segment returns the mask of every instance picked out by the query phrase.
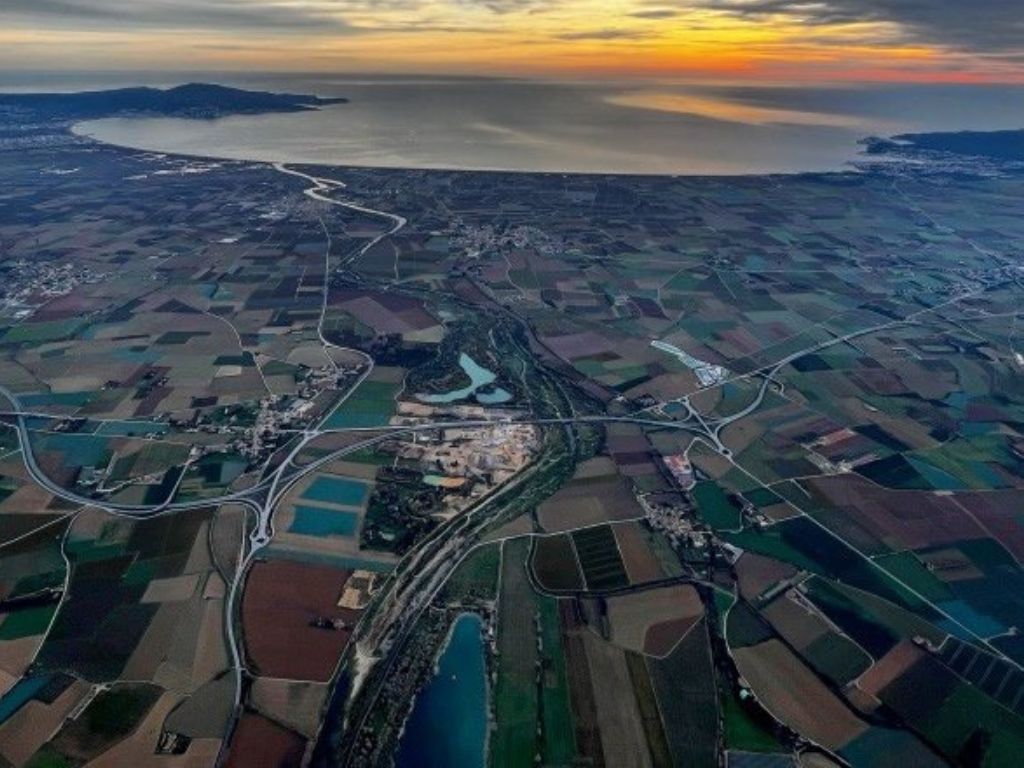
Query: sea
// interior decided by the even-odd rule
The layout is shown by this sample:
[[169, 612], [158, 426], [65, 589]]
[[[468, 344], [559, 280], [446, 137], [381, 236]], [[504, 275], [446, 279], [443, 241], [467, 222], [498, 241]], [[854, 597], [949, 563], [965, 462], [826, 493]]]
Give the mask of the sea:
[[165, 118], [111, 118], [80, 123], [75, 130], [99, 140], [133, 148], [225, 158], [370, 167], [676, 175], [708, 174], [721, 175], [827, 171], [847, 169], [861, 151], [860, 138], [911, 132], [1024, 128], [1024, 85], [868, 84], [818, 85], [750, 82], [588, 81], [579, 82], [459, 77], [333, 76], [189, 74], [6, 74], [0, 75], [0, 91], [81, 90], [136, 84], [172, 85], [185, 81], [215, 82], [249, 88], [347, 97], [350, 101], [309, 112], [196, 120]]

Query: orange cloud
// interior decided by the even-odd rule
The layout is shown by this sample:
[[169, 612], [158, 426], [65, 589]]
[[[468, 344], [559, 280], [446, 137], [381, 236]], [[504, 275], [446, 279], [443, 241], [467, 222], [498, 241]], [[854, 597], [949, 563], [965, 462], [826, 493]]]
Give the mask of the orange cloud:
[[[249, 9], [244, 28], [231, 26], [231, 13], [220, 24], [190, 25], [188, 13], [161, 20], [143, 15], [133, 27], [132, 16], [120, 24], [79, 23], [57, 12], [33, 14], [33, 8], [47, 6], [47, 0], [16, 0], [17, 13], [0, 7], [0, 68], [125, 69], [319, 71], [458, 73], [551, 77], [841, 81], [868, 80], [975, 82], [1024, 80], [1024, 60], [999, 52], [959, 51], [884, 17], [805, 23], [791, 14], [727, 13], [711, 0], [658, 4], [643, 0], [450, 0], [289, 0], [299, 21], [280, 30], [271, 23], [282, 6], [275, 2], [236, 3]], [[81, 0], [108, 12], [131, 0]], [[748, 2], [748, 7], [804, 7], [799, 4]], [[821, 0], [851, 8], [861, 0]], [[201, 10], [206, 0], [183, 0], [189, 8]]]

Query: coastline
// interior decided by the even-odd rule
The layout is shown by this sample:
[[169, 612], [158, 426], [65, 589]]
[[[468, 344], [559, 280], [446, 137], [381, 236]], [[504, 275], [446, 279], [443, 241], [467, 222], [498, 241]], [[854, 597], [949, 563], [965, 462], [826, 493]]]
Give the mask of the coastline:
[[[222, 156], [197, 152], [186, 152], [176, 149], [162, 149], [119, 143], [82, 130], [82, 126], [99, 120], [90, 119], [71, 121], [65, 128], [65, 132], [76, 139], [127, 152], [142, 152], [195, 161], [255, 164], [271, 166], [284, 165], [339, 171], [397, 173], [419, 172], [424, 173], [507, 176], [528, 176], [566, 179], [577, 178], [590, 180], [603, 178], [628, 180], [681, 179], [703, 179], [719, 181], [789, 178], [855, 177], [867, 172], [855, 164], [861, 160], [880, 162], [860, 151], [841, 168], [818, 170], [760, 172], [712, 173], [666, 173], [637, 171], [525, 170], [496, 167], [466, 167], [442, 165], [422, 165], [339, 163], [286, 159], [271, 159], [243, 156]], [[196, 118], [174, 118], [186, 121]]]
[[[983, 103], [980, 116], [953, 118], [941, 109], [942, 100], [925, 101], [922, 114], [882, 101], [895, 110], [889, 120], [880, 119], [876, 92], [869, 89], [866, 103], [813, 103], [794, 112], [791, 98], [780, 98], [766, 120], [734, 113], [747, 104], [742, 98], [720, 97], [732, 113], [614, 107], [614, 95], [593, 88], [560, 91], [549, 83], [524, 82], [509, 92], [493, 88], [459, 89], [376, 88], [372, 80], [348, 93], [314, 82], [288, 82], [288, 89], [305, 93], [277, 92], [281, 82], [254, 90], [212, 83], [189, 83], [161, 89], [143, 85], [97, 91], [0, 93], [0, 111], [5, 128], [18, 130], [18, 122], [123, 149], [208, 160], [278, 164], [337, 169], [535, 176], [539, 178], [706, 179], [840, 178], [869, 172], [889, 159], [907, 160], [898, 137], [951, 137], [967, 132], [995, 138], [1000, 132], [1012, 134], [1024, 123], [1024, 109], [1012, 120]], [[892, 154], [887, 159], [878, 147], [888, 147]], [[925, 143], [916, 149], [935, 149]]]
[[[685, 202], [676, 208], [659, 204], [657, 190], [664, 190], [666, 199], [674, 199], [674, 195], [684, 195], [695, 191], [698, 195], [706, 193], [713, 195], [723, 190], [734, 195], [719, 203], [719, 209], [728, 209], [739, 198], [744, 198], [737, 204], [742, 205], [748, 198], [752, 198], [755, 205], [772, 202], [772, 196], [776, 194], [784, 195], [788, 187], [797, 186], [795, 179], [805, 179], [820, 182], [822, 186], [831, 185], [832, 189], [825, 192], [842, 194], [845, 188], [853, 190], [854, 195], [862, 187], [869, 192], [881, 189], [890, 196], [886, 200], [894, 199], [890, 195], [898, 195], [908, 204], [897, 209], [903, 212], [903, 218], [894, 220], [893, 229], [901, 234], [904, 220], [918, 223], [917, 216], [925, 216], [926, 207], [917, 205], [912, 197], [914, 190], [897, 189], [895, 178], [882, 168], [878, 170], [866, 163], [861, 176], [853, 176], [833, 172], [807, 173], [797, 175], [769, 174], [753, 174], [746, 176], [695, 176], [629, 174], [566, 174], [523, 171], [513, 180], [513, 172], [497, 171], [411, 169], [351, 166], [333, 167], [313, 164], [300, 166], [306, 173], [276, 167], [276, 170], [302, 177], [315, 186], [305, 190], [306, 196], [352, 209], [359, 212], [377, 214], [404, 221], [397, 213], [392, 215], [353, 204], [337, 201], [315, 194], [316, 189], [326, 190], [328, 185], [332, 188], [345, 189], [345, 183], [331, 179], [318, 179], [309, 174], [319, 174], [321, 167], [324, 174], [335, 175], [351, 183], [356, 194], [354, 200], [367, 201], [365, 205], [409, 213], [415, 223], [413, 229], [426, 231], [430, 228], [423, 224], [428, 221], [447, 221], [450, 217], [436, 215], [429, 219], [420, 212], [431, 209], [419, 207], [414, 203], [422, 197], [433, 201], [430, 190], [448, 185], [455, 187], [462, 185], [470, 188], [469, 192], [478, 192], [475, 196], [462, 189], [464, 205], [474, 212], [480, 198], [488, 199], [492, 189], [496, 190], [496, 205], [486, 207], [485, 214], [495, 217], [492, 211], [503, 211], [501, 194], [506, 190], [512, 190], [519, 181], [531, 196], [518, 198], [527, 201], [518, 209], [528, 213], [535, 212], [537, 220], [543, 222], [548, 211], [567, 211], [567, 219], [571, 221], [577, 216], [587, 217], [591, 213], [585, 208], [592, 198], [580, 198], [575, 193], [577, 189], [588, 187], [594, 190], [611, 191], [614, 195], [609, 202], [600, 201], [594, 207], [594, 219], [600, 221], [601, 217], [609, 215], [626, 216], [635, 213], [648, 233], [665, 222], [671, 227], [680, 219], [680, 211], [686, 211]], [[53, 176], [72, 174], [78, 170], [55, 169], [52, 164], [61, 164], [66, 169], [72, 164], [66, 159], [73, 157], [79, 158], [85, 171], [83, 178], [92, 170], [98, 171], [95, 177], [101, 179], [111, 187], [123, 187], [119, 191], [122, 195], [141, 196], [137, 190], [145, 189], [162, 195], [166, 194], [165, 188], [178, 193], [192, 194], [197, 188], [203, 190], [204, 179], [193, 179], [187, 174], [194, 173], [200, 175], [208, 171], [211, 177], [251, 176], [256, 178], [267, 193], [271, 209], [276, 211], [278, 207], [273, 199], [285, 189], [291, 190], [287, 180], [282, 180], [269, 171], [275, 165], [258, 160], [218, 159], [200, 155], [186, 155], [173, 152], [160, 152], [115, 145], [74, 131], [75, 124], [70, 121], [55, 121], [44, 129], [43, 137], [54, 141], [50, 147], [43, 146], [38, 153], [25, 153], [31, 155], [22, 163], [25, 167], [20, 178], [28, 189], [40, 188], [45, 196]], [[429, 646], [425, 646], [420, 668], [419, 687], [412, 680], [405, 689], [406, 695], [391, 699], [397, 703], [392, 707], [393, 717], [390, 733], [397, 733], [398, 744], [406, 735], [406, 722], [416, 710], [418, 692], [425, 691], [436, 680], [445, 653], [450, 650], [453, 634], [464, 616], [475, 611], [454, 606], [448, 615], [447, 633], [443, 624], [437, 622], [438, 631], [433, 633]], [[848, 333], [846, 328], [842, 328], [843, 336], [838, 336], [839, 331], [828, 330], [835, 337], [827, 342], [828, 346], [848, 342], [853, 335], [860, 336], [890, 327], [895, 323], [916, 325], [921, 313], [935, 308], [947, 306], [952, 302], [981, 293], [982, 289], [978, 289], [968, 294], [961, 294], [962, 288], [953, 283], [951, 298], [938, 305], [934, 305], [913, 293], [908, 296], [918, 302], [920, 306], [928, 306], [927, 310], [917, 309], [905, 316], [894, 314], [892, 305], [875, 314], [883, 314], [889, 319], [879, 325]], [[424, 579], [422, 583], [432, 586], [436, 583], [438, 588], [430, 592], [430, 599], [425, 601], [408, 625], [408, 630], [403, 624], [401, 628], [407, 645], [415, 641], [418, 630], [434, 609], [433, 602], [441, 592], [450, 574], [435, 582]], [[322, 286], [323, 306], [321, 310], [318, 330], [323, 345], [332, 344], [323, 337], [322, 329], [324, 314], [327, 310], [327, 295], [330, 291], [329, 276], [332, 272], [330, 237], [331, 233], [321, 220], [327, 241]], [[346, 657], [341, 655], [332, 675], [328, 697], [328, 707], [332, 703], [334, 696], [344, 692], [343, 686], [347, 683], [346, 673], [352, 670]], [[973, 238], [973, 222], [969, 221], [965, 227], [968, 236], [963, 240], [973, 248], [977, 255], [986, 260], [983, 274], [987, 275], [987, 261], [998, 256], [989, 250], [987, 243], [979, 247]], [[797, 215], [809, 212], [818, 212], [820, 196], [806, 196], [799, 199], [792, 209]], [[682, 232], [664, 229], [665, 235], [656, 242], [665, 244], [663, 252], [671, 255], [678, 242], [682, 242]], [[484, 692], [488, 711], [488, 728], [493, 727], [491, 718], [492, 688], [500, 693], [503, 689], [487, 676]], [[600, 258], [615, 259], [619, 250], [619, 242], [630, 242], [629, 233], [613, 241], [609, 235], [609, 246]], [[444, 743], [459, 743], [474, 746], [479, 742], [479, 722], [475, 718], [466, 725], [472, 725], [476, 735], [473, 739], [463, 738]], [[636, 261], [645, 269], [656, 256], [645, 247], [636, 257]], [[485, 756], [490, 743], [496, 749], [503, 740], [497, 731], [492, 744], [490, 730], [485, 728], [484, 737]], [[124, 170], [125, 165], [138, 165], [148, 169], [151, 165], [162, 169], [132, 177], [133, 169]], [[829, 247], [824, 254], [815, 253], [813, 257], [829, 268], [819, 271], [830, 272], [829, 258], [834, 258]], [[6, 148], [7, 157], [12, 167], [21, 162], [16, 148]], [[765, 218], [752, 219], [747, 231], [761, 233]], [[308, 743], [307, 747], [312, 750], [319, 746], [320, 734], [326, 729], [322, 720], [317, 729], [317, 739]], [[444, 242], [440, 258], [460, 246], [459, 241], [454, 241], [454, 248], [451, 242]], [[795, 281], [788, 285], [801, 289], [819, 278], [801, 277], [799, 286]], [[810, 355], [820, 351], [823, 343], [799, 350], [799, 355]], [[538, 246], [545, 247], [552, 243], [552, 249], [561, 249], [562, 242], [541, 239]], [[236, 192], [233, 196], [233, 200], [243, 196], [253, 185], [239, 183], [237, 188], [242, 190], [241, 195]], [[372, 240], [359, 251], [360, 256], [390, 232]], [[525, 388], [530, 386], [526, 376], [527, 364], [522, 359], [522, 380]], [[156, 205], [150, 209], [160, 211], [168, 198], [160, 197], [155, 200]], [[965, 278], [972, 286], [976, 284], [977, 274], [967, 273], [965, 268]], [[257, 272], [253, 283], [267, 283], [267, 276]], [[227, 599], [227, 614], [230, 620], [234, 612], [230, 595]], [[411, 744], [430, 744], [430, 739], [421, 738], [411, 739]], [[399, 282], [398, 265], [398, 253], [396, 249], [395, 258], [395, 282]], [[866, 274], [878, 274], [869, 263], [862, 268]], [[244, 561], [237, 570], [239, 580], [245, 577]], [[215, 210], [234, 209], [231, 202], [217, 206]], [[869, 242], [863, 250], [871, 254], [875, 253], [875, 246]], [[445, 710], [439, 707], [429, 707], [424, 710], [430, 714]], [[867, 298], [871, 303], [865, 306], [875, 311], [875, 295]], [[935, 164], [934, 168], [946, 174], [948, 167], [943, 164]], [[926, 244], [920, 252], [926, 257], [933, 255]], [[764, 270], [764, 263], [752, 265], [750, 271]], [[553, 205], [544, 205], [549, 195], [552, 199], [561, 198]], [[399, 719], [400, 707], [408, 707], [405, 718]], [[793, 361], [792, 355], [781, 359], [780, 366]], [[961, 273], [960, 267], [953, 265], [951, 274], [955, 276]], [[386, 679], [386, 675], [394, 667], [385, 665], [382, 679]], [[355, 625], [354, 635], [362, 624], [368, 612]], [[64, 183], [75, 188], [77, 179], [71, 178]], [[245, 344], [236, 330], [239, 346], [245, 351]], [[483, 511], [475, 507], [467, 514], [471, 516]], [[490, 647], [485, 644], [484, 659], [488, 660]], [[426, 290], [412, 283], [410, 294], [416, 290]], [[136, 183], [130, 179], [143, 179], [150, 178], [149, 182]], [[228, 243], [232, 240], [210, 239], [210, 242]], [[487, 174], [486, 178], [474, 178], [469, 174]], [[423, 260], [432, 263], [436, 260], [432, 254]], [[46, 163], [46, 168], [34, 162], [40, 158]], [[458, 207], [447, 208], [446, 213], [454, 214]], [[510, 274], [505, 272], [514, 288], [518, 289]], [[862, 300], [858, 294], [854, 294], [859, 309]], [[414, 729], [413, 734], [417, 736], [426, 731], [421, 729]], [[1007, 198], [1009, 203], [1006, 208], [1013, 211], [1012, 198]], [[160, 175], [165, 173], [172, 177], [165, 182]], [[715, 243], [710, 243], [707, 252], [714, 252]], [[908, 187], [916, 180], [907, 175]], [[714, 226], [709, 225], [705, 229], [718, 233]], [[789, 247], [789, 242], [779, 245], [780, 249]], [[476, 700], [480, 689], [476, 689], [472, 700]], [[213, 233], [212, 238], [220, 237], [221, 231]], [[937, 228], [936, 219], [927, 219]], [[446, 695], [439, 698], [443, 701], [452, 699]], [[627, 196], [616, 193], [630, 192], [630, 186], [633, 191]], [[904, 295], [895, 293], [902, 303]], [[754, 406], [760, 406], [761, 400], [759, 396]], [[950, 234], [959, 234], [955, 229], [949, 229]], [[428, 651], [431, 647], [436, 648], [432, 656]], [[905, 269], [904, 265], [898, 264], [895, 269]], [[187, 234], [188, 242], [193, 240], [192, 234]], [[443, 636], [443, 641], [436, 645], [439, 636]], [[963, 261], [959, 263], [966, 267], [969, 262]], [[354, 664], [357, 675], [360, 667]], [[365, 711], [372, 713], [372, 709], [368, 706]], [[916, 179], [927, 178], [927, 173]], [[483, 524], [472, 535], [483, 529]], [[371, 733], [369, 737], [371, 742], [375, 735]], [[679, 265], [673, 264], [669, 268], [674, 269]], [[391, 737], [386, 741], [390, 748]], [[395, 658], [402, 658], [396, 651]], [[888, 190], [892, 179], [892, 191]], [[521, 485], [530, 488], [525, 481]], [[440, 694], [446, 690], [442, 685]], [[443, 203], [443, 194], [438, 196]], [[89, 210], [87, 203], [83, 210]], [[857, 262], [856, 267], [861, 268], [861, 264]], [[229, 621], [229, 628], [235, 625]], [[461, 641], [457, 647], [464, 647]], [[395, 582], [385, 581], [385, 585]], [[246, 207], [245, 212], [253, 210]], [[386, 743], [382, 737], [380, 743]], [[266, 216], [274, 221], [273, 216]], [[472, 755], [467, 755], [468, 762]], [[414, 566], [418, 560], [413, 559]], [[538, 347], [543, 343], [538, 341]]]

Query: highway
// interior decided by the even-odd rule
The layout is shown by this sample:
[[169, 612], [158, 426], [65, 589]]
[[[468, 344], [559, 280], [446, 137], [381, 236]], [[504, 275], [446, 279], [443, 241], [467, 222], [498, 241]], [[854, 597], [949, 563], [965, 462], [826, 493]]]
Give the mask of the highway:
[[[299, 439], [287, 457], [271, 476], [246, 489], [213, 497], [175, 502], [172, 495], [160, 503], [152, 505], [122, 504], [79, 494], [53, 481], [37, 463], [26, 418], [64, 418], [50, 414], [20, 410], [16, 395], [0, 383], [0, 394], [16, 407], [0, 411], [0, 415], [13, 419], [25, 468], [35, 482], [52, 494], [64, 500], [101, 509], [115, 515], [141, 518], [152, 517], [164, 513], [211, 507], [229, 503], [241, 503], [261, 508], [261, 520], [253, 540], [263, 545], [269, 537], [270, 509], [292, 485], [308, 473], [321, 468], [344, 454], [375, 445], [400, 435], [456, 428], [482, 428], [513, 424], [529, 424], [539, 426], [609, 423], [630, 423], [644, 426], [683, 430], [710, 437], [707, 432], [688, 422], [669, 421], [646, 417], [599, 415], [545, 418], [464, 419], [373, 427], [325, 428], [316, 427], [299, 433]], [[334, 452], [303, 466], [294, 466], [294, 460], [308, 445], [319, 437], [342, 433], [364, 433], [372, 435], [365, 440]], [[266, 491], [267, 502], [258, 502]]]
[[[369, 427], [326, 428], [329, 415], [352, 395], [374, 370], [374, 360], [364, 352], [338, 346], [325, 336], [331, 274], [352, 264], [407, 225], [405, 217], [334, 198], [331, 194], [346, 189], [341, 181], [308, 174], [276, 163], [275, 170], [310, 183], [303, 192], [310, 199], [388, 221], [388, 226], [340, 262], [332, 265], [333, 240], [324, 219], [319, 219], [327, 240], [324, 255], [324, 279], [317, 334], [328, 364], [338, 367], [333, 350], [361, 356], [363, 367], [354, 381], [323, 416], [307, 429], [287, 432], [292, 438], [281, 450], [287, 454], [270, 473], [248, 488], [208, 498], [175, 501], [178, 485], [161, 502], [149, 505], [120, 503], [84, 495], [54, 481], [37, 462], [28, 420], [76, 418], [34, 409], [23, 409], [16, 394], [0, 383], [0, 394], [11, 406], [0, 411], [0, 417], [10, 419], [18, 440], [22, 464], [33, 481], [57, 498], [122, 517], [145, 519], [178, 512], [238, 503], [252, 514], [254, 522], [245, 539], [239, 542], [240, 557], [225, 598], [225, 633], [236, 678], [235, 701], [237, 712], [242, 704], [245, 661], [234, 623], [247, 568], [272, 541], [275, 509], [298, 482], [348, 454], [370, 448], [400, 436], [449, 429], [472, 429], [514, 424], [570, 428], [574, 425], [625, 423], [648, 428], [685, 431], [722, 455], [761, 487], [769, 486], [739, 465], [722, 439], [725, 428], [758, 412], [777, 374], [800, 358], [866, 336], [917, 322], [923, 316], [1000, 285], [996, 280], [900, 318], [857, 329], [802, 348], [753, 371], [731, 377], [725, 381], [761, 379], [753, 398], [743, 408], [727, 416], [709, 417], [701, 413], [685, 396], [677, 400], [686, 410], [685, 418], [672, 420], [651, 414], [666, 402], [625, 415], [503, 416], [493, 419], [451, 419]], [[400, 560], [373, 609], [365, 611], [351, 638], [365, 665], [357, 679], [367, 686], [368, 702], [345, 737], [357, 734], [399, 657], [396, 653], [415, 630], [417, 623], [462, 560], [478, 543], [480, 534], [493, 515], [494, 510], [549, 468], [551, 460], [544, 456], [458, 516], [437, 527]], [[336, 434], [360, 435], [360, 439], [307, 463], [295, 463], [317, 440]], [[883, 570], [885, 574], [1002, 658], [1008, 658], [903, 582]], [[795, 504], [795, 510], [882, 572], [882, 567]], [[132, 423], [167, 426], [164, 422], [139, 420]], [[360, 693], [357, 684], [349, 696]]]

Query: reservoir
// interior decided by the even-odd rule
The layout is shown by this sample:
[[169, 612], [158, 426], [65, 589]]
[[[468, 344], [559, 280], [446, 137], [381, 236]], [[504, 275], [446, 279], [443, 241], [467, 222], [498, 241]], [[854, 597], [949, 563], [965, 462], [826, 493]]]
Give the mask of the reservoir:
[[483, 768], [486, 763], [486, 741], [488, 716], [486, 670], [483, 643], [481, 637], [482, 621], [478, 615], [465, 612], [457, 618], [439, 662], [435, 675], [418, 696], [399, 745], [395, 763], [398, 768]]

